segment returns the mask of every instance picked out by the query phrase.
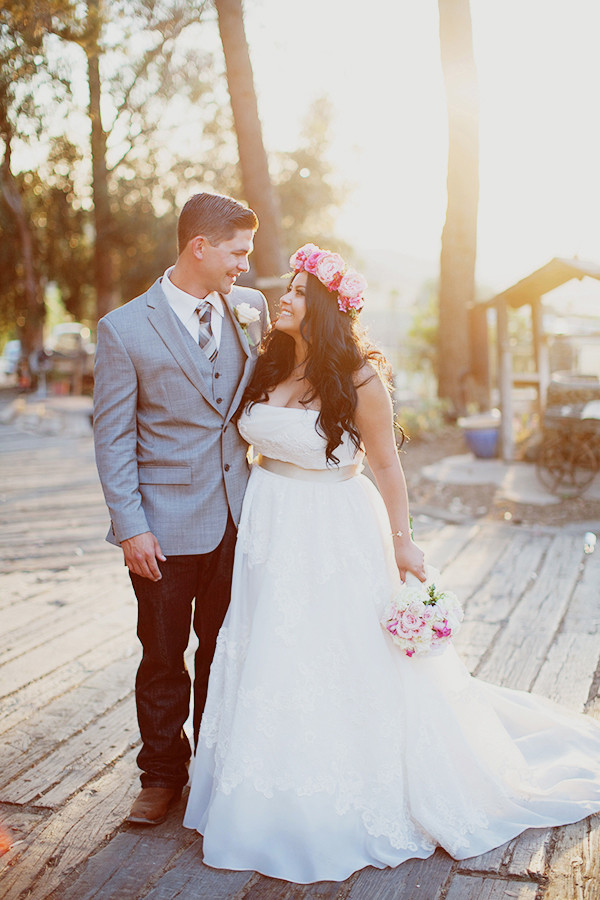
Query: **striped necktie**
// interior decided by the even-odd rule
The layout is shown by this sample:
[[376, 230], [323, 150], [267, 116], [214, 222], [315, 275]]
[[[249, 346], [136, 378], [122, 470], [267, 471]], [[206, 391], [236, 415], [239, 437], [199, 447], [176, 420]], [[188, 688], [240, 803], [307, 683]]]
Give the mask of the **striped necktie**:
[[216, 358], [218, 351], [216, 340], [211, 327], [211, 321], [212, 303], [205, 301], [198, 305], [196, 311], [199, 317], [199, 344], [202, 349], [212, 363]]

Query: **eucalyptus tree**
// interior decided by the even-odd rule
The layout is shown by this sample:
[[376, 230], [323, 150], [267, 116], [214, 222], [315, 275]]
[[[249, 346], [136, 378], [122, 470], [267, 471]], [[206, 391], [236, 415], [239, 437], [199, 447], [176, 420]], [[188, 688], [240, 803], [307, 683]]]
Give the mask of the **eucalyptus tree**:
[[21, 167], [15, 157], [24, 153], [28, 143], [39, 139], [45, 127], [48, 102], [61, 102], [68, 91], [68, 85], [58, 71], [49, 67], [43, 53], [44, 38], [52, 15], [62, 4], [61, 0], [46, 3], [41, 14], [36, 0], [4, 0], [0, 10], [0, 138], [4, 155], [0, 164], [0, 188], [3, 204], [4, 229], [4, 254], [0, 292], [1, 308], [0, 319], [6, 327], [13, 323], [18, 330], [25, 362], [33, 351], [41, 346], [44, 309], [41, 273], [30, 209], [31, 195], [19, 173]]
[[447, 98], [449, 137], [447, 188], [447, 211], [442, 236], [440, 268], [438, 351], [438, 396], [450, 399], [455, 412], [462, 413], [465, 406], [465, 384], [472, 374], [472, 360], [470, 330], [470, 310], [475, 300], [475, 273], [479, 184], [478, 86], [472, 43], [472, 30], [469, 0], [438, 0], [441, 58]]
[[[0, 247], [0, 330], [5, 334], [16, 320], [37, 328], [34, 344], [40, 344], [44, 282], [55, 282], [69, 314], [90, 324], [115, 304], [138, 294], [175, 258], [175, 222], [180, 203], [195, 190], [204, 189], [246, 197], [260, 211], [262, 236], [268, 232], [262, 201], [252, 202], [243, 185], [226, 83], [218, 60], [198, 48], [209, 45], [211, 27], [201, 2], [178, 3], [171, 0], [15, 0], [4, 0], [0, 16], [0, 52], [5, 63], [0, 72], [0, 137], [5, 146], [2, 174], [18, 215], [4, 202], [0, 203], [0, 225], [4, 240]], [[311, 121], [296, 152], [277, 155], [275, 176], [283, 211], [283, 228], [289, 244], [301, 243], [307, 230], [327, 240], [335, 198], [326, 161], [328, 111], [322, 103], [311, 112]], [[269, 268], [259, 261], [258, 275], [281, 275], [281, 262]], [[34, 153], [28, 161], [21, 150], [28, 140]], [[314, 217], [315, 208], [321, 212], [318, 224]]]
[[281, 245], [280, 224], [280, 211], [275, 191], [271, 180], [266, 152], [264, 147], [249, 51], [245, 33], [243, 11], [241, 0], [214, 0], [218, 16], [219, 29], [225, 59], [228, 85], [239, 151], [239, 159], [245, 198], [258, 215], [260, 227], [256, 235], [253, 259], [257, 276], [257, 286], [263, 290], [272, 310], [281, 293], [279, 278], [286, 269]]
[[[174, 190], [168, 173], [178, 153], [176, 131], [181, 126], [202, 128], [199, 112], [211, 85], [212, 62], [209, 54], [199, 52], [192, 41], [186, 45], [182, 38], [189, 29], [198, 26], [205, 5], [203, 0], [84, 0], [72, 0], [71, 8], [80, 14], [75, 18], [54, 17], [52, 29], [57, 36], [79, 48], [85, 59], [89, 101], [91, 176], [93, 199], [95, 278], [98, 318], [124, 299], [119, 276], [121, 268], [117, 220], [121, 212], [118, 201], [125, 193], [119, 183], [140, 179], [144, 182], [149, 214], [153, 214], [153, 204], [162, 202]], [[209, 125], [214, 113], [208, 103], [207, 121]], [[196, 135], [196, 146], [202, 143], [201, 136]]]

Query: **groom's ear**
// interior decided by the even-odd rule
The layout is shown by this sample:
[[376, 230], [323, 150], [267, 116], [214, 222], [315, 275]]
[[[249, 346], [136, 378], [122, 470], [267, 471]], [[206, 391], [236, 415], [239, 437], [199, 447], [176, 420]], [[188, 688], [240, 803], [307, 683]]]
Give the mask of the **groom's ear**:
[[207, 242], [205, 238], [200, 235], [198, 235], [190, 240], [189, 245], [193, 255], [196, 259], [200, 260], [203, 258], [204, 252]]

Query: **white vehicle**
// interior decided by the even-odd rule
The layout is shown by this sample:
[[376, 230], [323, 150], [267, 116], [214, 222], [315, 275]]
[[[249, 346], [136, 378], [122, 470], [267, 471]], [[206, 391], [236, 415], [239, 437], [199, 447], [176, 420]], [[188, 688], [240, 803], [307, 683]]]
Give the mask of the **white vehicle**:
[[62, 323], [54, 326], [45, 349], [53, 363], [53, 367], [61, 370], [63, 361], [69, 361], [68, 367], [72, 367], [72, 360], [82, 360], [84, 374], [91, 374], [93, 367], [95, 349], [95, 344], [90, 341], [90, 329], [81, 323], [74, 322], [70, 323]]
[[18, 364], [21, 354], [21, 344], [19, 340], [9, 340], [6, 344], [0, 357], [0, 375], [5, 376], [11, 376], [16, 375]]

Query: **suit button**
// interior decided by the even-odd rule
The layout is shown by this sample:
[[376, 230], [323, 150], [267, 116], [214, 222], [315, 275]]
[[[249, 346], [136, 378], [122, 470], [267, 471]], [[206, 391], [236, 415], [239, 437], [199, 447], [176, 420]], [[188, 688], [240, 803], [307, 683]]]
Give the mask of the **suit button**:
[[229, 471], [230, 467], [229, 463], [224, 465], [224, 469], [227, 473]]
[[222, 430], [224, 434], [227, 430], [227, 427], [229, 426], [225, 425]]
[[219, 378], [220, 377], [220, 373], [219, 372], [215, 372], [214, 375], [215, 378]]
[[222, 398], [220, 397], [219, 396], [216, 400], [217, 404], [220, 404], [222, 402]]

